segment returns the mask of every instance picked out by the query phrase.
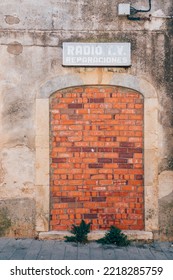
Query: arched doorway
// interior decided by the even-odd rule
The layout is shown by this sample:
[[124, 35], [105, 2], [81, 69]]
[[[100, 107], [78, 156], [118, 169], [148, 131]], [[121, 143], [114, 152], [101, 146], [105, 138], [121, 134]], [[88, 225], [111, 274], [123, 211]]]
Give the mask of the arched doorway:
[[115, 86], [78, 86], [57, 91], [50, 98], [50, 190], [51, 196], [50, 203], [51, 213], [50, 226], [50, 230], [66, 230], [70, 228], [72, 224], [79, 224], [82, 219], [92, 223], [91, 228], [94, 230], [108, 229], [111, 225], [115, 225], [122, 229], [133, 230], [140, 230], [144, 229], [144, 186], [143, 177], [144, 173], [143, 154], [143, 141], [144, 143], [143, 126], [143, 96], [136, 91], [126, 88]]

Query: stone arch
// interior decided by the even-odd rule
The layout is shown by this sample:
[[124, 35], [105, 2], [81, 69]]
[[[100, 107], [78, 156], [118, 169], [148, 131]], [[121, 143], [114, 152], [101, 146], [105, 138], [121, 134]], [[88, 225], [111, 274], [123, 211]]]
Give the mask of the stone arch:
[[109, 79], [107, 79], [102, 83], [98, 83], [98, 78], [95, 79], [88, 83], [88, 80], [83, 77], [79, 75], [74, 75], [68, 74], [66, 75], [60, 75], [56, 77], [53, 78], [42, 85], [38, 90], [37, 95], [37, 99], [45, 99], [49, 98], [51, 94], [58, 90], [70, 87], [86, 85], [105, 85], [111, 85], [124, 87], [132, 89], [137, 91], [142, 94], [145, 98], [152, 98], [157, 99], [157, 94], [155, 88], [147, 81], [142, 78], [140, 78], [136, 76], [125, 74], [118, 74], [110, 75]]
[[100, 80], [100, 78], [96, 76], [88, 83], [88, 78], [80, 74], [72, 75], [68, 74], [68, 75], [57, 76], [43, 84], [38, 91], [36, 101], [36, 174], [35, 178], [36, 192], [36, 206], [37, 210], [36, 221], [36, 230], [40, 232], [49, 231], [49, 98], [55, 91], [69, 87], [89, 85], [108, 85], [126, 87], [137, 91], [144, 96], [144, 169], [145, 177], [144, 181], [145, 197], [145, 231], [150, 231], [154, 232], [158, 230], [158, 147], [158, 103], [157, 94], [153, 86], [148, 82], [142, 78], [126, 74], [110, 74]]

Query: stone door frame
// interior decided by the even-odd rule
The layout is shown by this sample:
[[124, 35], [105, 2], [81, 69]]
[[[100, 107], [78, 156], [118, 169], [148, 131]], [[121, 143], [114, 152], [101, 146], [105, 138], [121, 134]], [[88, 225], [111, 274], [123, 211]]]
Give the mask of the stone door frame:
[[89, 76], [94, 77], [90, 79], [86, 76], [82, 76], [81, 74], [71, 75], [66, 75], [58, 76], [48, 81], [37, 90], [35, 122], [36, 134], [35, 142], [36, 152], [35, 185], [36, 190], [35, 194], [36, 204], [36, 232], [45, 232], [49, 231], [50, 199], [50, 191], [49, 187], [50, 181], [49, 174], [50, 166], [49, 162], [50, 158], [49, 151], [49, 98], [55, 91], [78, 86], [119, 86], [132, 89], [137, 91], [144, 96], [144, 207], [145, 231], [158, 232], [158, 170], [159, 154], [158, 134], [159, 130], [158, 115], [158, 100], [156, 92], [153, 86], [148, 82], [141, 78], [126, 74], [107, 74], [103, 75], [101, 82], [99, 77], [97, 77], [96, 73], [89, 73]]

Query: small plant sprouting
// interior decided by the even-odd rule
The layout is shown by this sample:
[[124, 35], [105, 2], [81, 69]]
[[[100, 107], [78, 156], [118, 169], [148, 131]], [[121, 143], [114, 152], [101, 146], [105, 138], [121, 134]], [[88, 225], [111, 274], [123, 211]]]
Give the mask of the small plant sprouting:
[[173, 170], [173, 157], [169, 159], [168, 162], [168, 168], [169, 170]]
[[88, 224], [86, 224], [84, 220], [82, 220], [79, 226], [77, 226], [73, 224], [72, 227], [71, 231], [70, 232], [75, 235], [73, 236], [65, 236], [65, 242], [87, 243], [88, 242], [88, 238], [87, 236], [90, 231], [90, 223]]
[[113, 244], [119, 246], [127, 246], [131, 243], [130, 242], [125, 234], [123, 234], [121, 230], [118, 228], [114, 226], [111, 226], [109, 231], [107, 232], [103, 238], [97, 240], [98, 243], [105, 244]]

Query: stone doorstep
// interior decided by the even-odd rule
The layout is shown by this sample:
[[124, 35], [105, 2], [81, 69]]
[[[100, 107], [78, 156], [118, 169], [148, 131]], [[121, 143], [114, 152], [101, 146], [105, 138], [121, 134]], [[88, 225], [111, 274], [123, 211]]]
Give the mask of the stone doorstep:
[[[124, 229], [123, 233], [127, 235], [129, 240], [142, 241], [152, 241], [153, 239], [153, 232], [143, 231], [130, 230], [126, 231]], [[49, 231], [47, 232], [40, 232], [38, 236], [39, 239], [42, 240], [64, 240], [64, 236], [72, 236], [72, 234], [70, 232], [66, 231]], [[88, 234], [88, 240], [93, 241], [94, 241], [100, 238], [104, 237], [104, 236], [107, 231], [93, 231]]]

